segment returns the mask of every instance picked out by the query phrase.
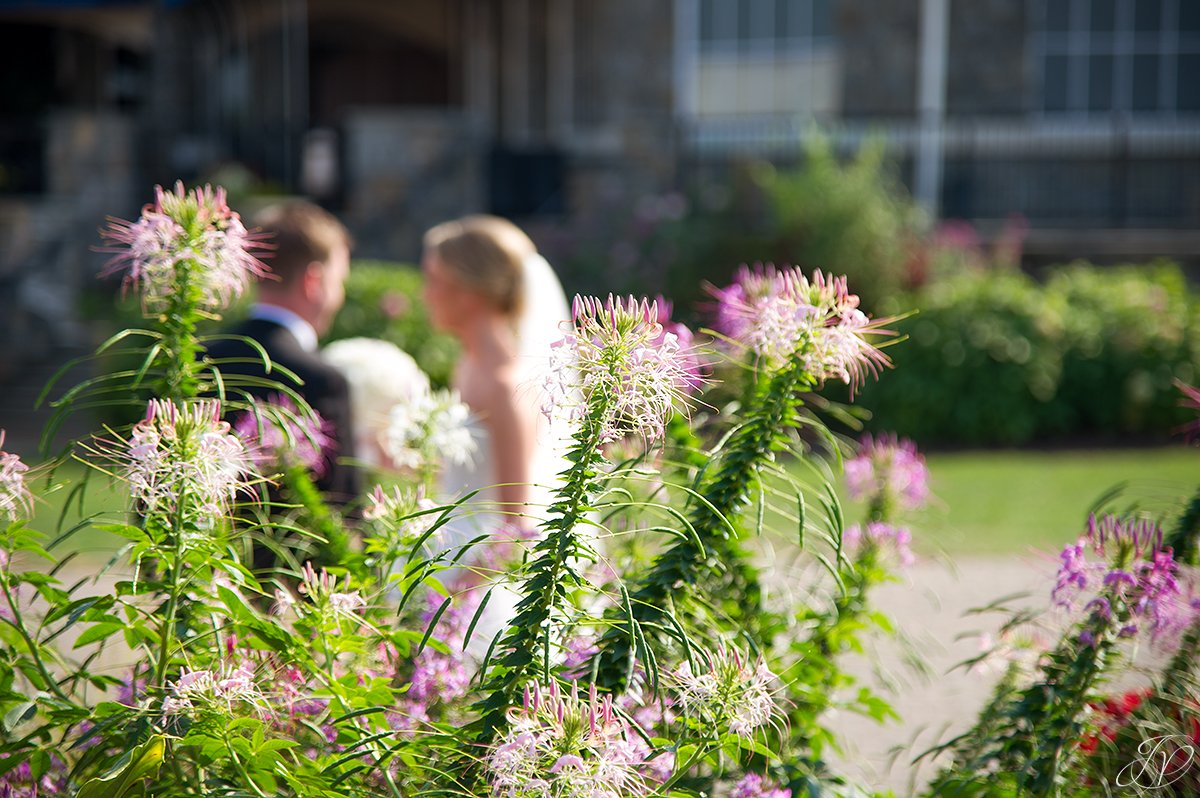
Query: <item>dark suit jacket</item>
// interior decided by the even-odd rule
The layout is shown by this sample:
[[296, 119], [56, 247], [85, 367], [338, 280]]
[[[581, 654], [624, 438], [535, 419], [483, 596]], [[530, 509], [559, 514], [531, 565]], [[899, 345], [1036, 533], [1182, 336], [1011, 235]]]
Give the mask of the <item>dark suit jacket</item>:
[[[263, 347], [272, 362], [294, 373], [300, 379], [299, 383], [274, 370], [268, 375], [263, 366], [261, 354], [245, 341], [227, 338], [214, 341], [208, 348], [207, 357], [211, 362], [234, 358], [243, 362], [217, 364], [222, 375], [242, 375], [271, 379], [295, 390], [326, 420], [328, 434], [335, 444], [334, 451], [325, 452], [326, 469], [316, 483], [332, 504], [345, 505], [362, 495], [362, 476], [358, 468], [341, 460], [354, 456], [352, 414], [348, 381], [338, 370], [325, 362], [316, 354], [303, 349], [293, 334], [285, 327], [269, 320], [250, 319], [226, 334], [253, 339]], [[234, 394], [245, 393], [264, 400], [277, 391], [257, 386], [226, 386], [226, 392]]]

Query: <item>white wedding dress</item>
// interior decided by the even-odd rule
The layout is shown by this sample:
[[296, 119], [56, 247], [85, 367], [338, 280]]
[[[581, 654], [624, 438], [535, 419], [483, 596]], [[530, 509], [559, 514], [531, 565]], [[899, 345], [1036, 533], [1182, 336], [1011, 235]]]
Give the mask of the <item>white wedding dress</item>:
[[[544, 396], [543, 385], [549, 365], [551, 345], [562, 337], [562, 323], [570, 320], [570, 311], [562, 286], [549, 264], [538, 254], [526, 260], [523, 284], [523, 313], [517, 324], [520, 400], [539, 412], [539, 423], [534, 457], [529, 469], [530, 480], [524, 527], [536, 527], [545, 516], [561, 472], [566, 468], [565, 453], [570, 441], [562, 424], [550, 425], [540, 414]], [[445, 557], [461, 564], [441, 576], [450, 583], [477, 565], [476, 574], [487, 568], [489, 538], [512, 522], [511, 515], [499, 512], [496, 469], [490, 434], [481, 419], [473, 414], [466, 423], [476, 450], [468, 463], [445, 463], [439, 477], [440, 500], [449, 503], [470, 495], [437, 535]], [[498, 573], [485, 580], [492, 593], [466, 650], [481, 659], [486, 653], [493, 639], [513, 616], [519, 594]]]

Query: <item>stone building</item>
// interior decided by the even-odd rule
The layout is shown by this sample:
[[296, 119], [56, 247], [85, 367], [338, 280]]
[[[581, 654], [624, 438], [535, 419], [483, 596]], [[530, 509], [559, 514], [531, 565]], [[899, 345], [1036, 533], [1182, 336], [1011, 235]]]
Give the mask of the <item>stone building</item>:
[[53, 307], [95, 267], [95, 229], [106, 214], [134, 215], [155, 182], [212, 180], [227, 183], [248, 209], [264, 192], [309, 194], [341, 213], [354, 230], [360, 255], [412, 259], [422, 229], [441, 218], [486, 209], [545, 228], [683, 186], [698, 163], [717, 168], [747, 157], [793, 160], [815, 122], [847, 151], [872, 132], [882, 133], [914, 194], [937, 215], [973, 219], [985, 229], [1018, 212], [1030, 221], [1029, 250], [1044, 257], [1196, 257], [1200, 216], [1200, 3], [1184, 0], [462, 0], [4, 0], [0, 10], [0, 288], [22, 299], [0, 329], [9, 335], [23, 312], [33, 328], [70, 338], [70, 324], [37, 325], [38, 316], [70, 319]]

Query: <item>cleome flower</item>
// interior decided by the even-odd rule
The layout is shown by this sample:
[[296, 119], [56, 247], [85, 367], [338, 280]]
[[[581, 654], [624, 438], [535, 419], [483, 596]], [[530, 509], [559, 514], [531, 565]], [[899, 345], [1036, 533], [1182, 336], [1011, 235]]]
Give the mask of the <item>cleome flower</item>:
[[32, 496], [25, 483], [25, 475], [29, 468], [17, 455], [3, 451], [5, 432], [0, 429], [0, 521], [7, 520], [11, 522], [28, 517], [32, 510]]
[[910, 547], [912, 538], [910, 530], [905, 527], [898, 527], [889, 523], [880, 521], [871, 521], [866, 524], [865, 532], [862, 526], [855, 524], [845, 529], [843, 533], [843, 544], [846, 548], [859, 550], [868, 545], [881, 549], [889, 549], [895, 552], [901, 566], [911, 566], [915, 561], [915, 556]]
[[252, 400], [252, 409], [238, 415], [232, 429], [245, 445], [247, 456], [263, 474], [277, 468], [286, 469], [294, 465], [302, 465], [318, 477], [326, 471], [328, 454], [335, 443], [328, 434], [329, 424], [313, 409], [310, 415], [301, 413], [292, 400], [285, 395], [276, 395], [265, 401]]
[[455, 464], [469, 463], [475, 454], [476, 445], [468, 426], [470, 411], [455, 391], [420, 392], [411, 402], [395, 404], [390, 411], [389, 424], [383, 438], [383, 448], [395, 467], [419, 469], [438, 461]]
[[856, 455], [845, 462], [845, 473], [849, 495], [856, 500], [896, 500], [908, 508], [918, 508], [924, 504], [928, 496], [928, 471], [924, 458], [911, 440], [898, 438], [890, 434], [873, 437], [868, 434], [863, 437]]
[[[1084, 598], [1083, 611], [1093, 617], [1120, 622], [1119, 634], [1123, 637], [1133, 637], [1143, 630], [1148, 630], [1153, 641], [1162, 644], [1174, 641], [1199, 610], [1185, 599], [1177, 578], [1177, 566], [1170, 548], [1163, 548], [1162, 530], [1151, 521], [1107, 516], [1099, 519], [1091, 516], [1086, 534], [1064, 548], [1052, 593], [1053, 603], [1070, 611]], [[1092, 631], [1085, 631], [1081, 638], [1086, 645], [1097, 643]], [[1098, 562], [1089, 561], [1088, 549], [1103, 559]]]
[[225, 514], [237, 493], [248, 488], [248, 478], [256, 476], [243, 443], [220, 418], [220, 403], [215, 400], [203, 400], [179, 407], [169, 400], [149, 401], [145, 418], [135, 425], [128, 440], [108, 444], [106, 453], [122, 464], [122, 475], [129, 484], [131, 495], [142, 512], [175, 514], [187, 502], [189, 507], [208, 519]]
[[145, 206], [140, 218], [134, 222], [112, 219], [102, 236], [114, 246], [103, 251], [114, 253], [101, 276], [125, 272], [124, 285], [136, 288], [147, 311], [158, 312], [167, 308], [175, 294], [186, 284], [199, 288], [199, 305], [206, 310], [220, 310], [241, 295], [256, 277], [266, 274], [268, 270], [250, 251], [265, 246], [248, 232], [237, 214], [228, 207], [224, 189], [206, 186], [187, 193], [182, 182], [178, 182], [173, 193], [157, 186], [155, 204]]
[[[337, 579], [323, 568], [317, 573], [310, 562], [305, 564], [301, 572], [300, 592], [307, 595], [319, 610], [328, 609], [335, 619], [344, 619], [357, 622], [359, 619], [355, 612], [366, 607], [367, 603], [358, 590], [338, 590]], [[349, 575], [346, 579], [348, 587]]]
[[741, 737], [749, 737], [760, 728], [771, 723], [778, 713], [772, 693], [777, 678], [761, 658], [752, 666], [738, 651], [721, 648], [715, 654], [710, 653], [701, 658], [699, 673], [693, 672], [691, 664], [685, 660], [673, 673], [673, 679], [679, 698], [679, 705], [685, 713], [710, 725], [722, 734], [727, 730]]
[[534, 685], [525, 689], [523, 705], [510, 711], [510, 728], [507, 734], [486, 756], [484, 762], [492, 794], [509, 798], [620, 798], [650, 794], [651, 789], [638, 770], [644, 759], [645, 748], [635, 745], [636, 734], [614, 710], [609, 696], [599, 697], [593, 685], [586, 699], [579, 697], [577, 685], [568, 696], [553, 682], [550, 686]]
[[175, 683], [169, 686], [167, 698], [162, 709], [167, 715], [190, 714], [203, 710], [213, 710], [231, 715], [239, 704], [245, 703], [260, 708], [265, 707], [265, 698], [256, 684], [254, 671], [249, 665], [243, 664], [235, 668], [227, 668], [220, 671], [201, 670], [184, 672]]
[[792, 794], [791, 790], [779, 786], [763, 778], [760, 774], [751, 772], [742, 777], [731, 789], [729, 793], [729, 798], [791, 798]]
[[601, 442], [610, 442], [631, 434], [650, 440], [659, 438], [675, 409], [687, 407], [686, 397], [699, 380], [696, 358], [681, 340], [679, 332], [666, 330], [659, 320], [661, 312], [658, 302], [610, 296], [605, 302], [593, 297], [575, 296], [569, 332], [553, 346], [545, 411], [552, 417], [560, 412], [578, 421], [597, 411]]
[[780, 270], [771, 265], [758, 264], [753, 268], [742, 266], [735, 276], [735, 283], [723, 289], [709, 288], [717, 302], [717, 328], [735, 344], [747, 348], [768, 365], [779, 366], [795, 356], [800, 358], [806, 370], [819, 381], [838, 379], [854, 388], [861, 384], [868, 373], [875, 374], [891, 362], [867, 337], [894, 334], [880, 328], [881, 322], [871, 320], [858, 308], [859, 298], [848, 291], [846, 278], [828, 276], [817, 270], [810, 281], [798, 268], [790, 267]]

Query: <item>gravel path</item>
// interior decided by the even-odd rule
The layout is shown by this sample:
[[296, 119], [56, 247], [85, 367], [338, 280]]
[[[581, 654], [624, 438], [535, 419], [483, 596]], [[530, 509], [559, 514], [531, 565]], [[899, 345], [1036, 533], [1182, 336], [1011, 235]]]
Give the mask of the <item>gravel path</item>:
[[[881, 586], [874, 594], [873, 605], [887, 614], [897, 626], [897, 637], [874, 640], [864, 656], [846, 661], [852, 673], [875, 688], [894, 707], [901, 719], [882, 726], [867, 718], [843, 712], [830, 721], [848, 745], [835, 762], [836, 769], [863, 784], [879, 789], [893, 789], [899, 797], [916, 794], [937, 768], [928, 759], [912, 765], [914, 756], [968, 728], [992, 689], [999, 672], [982, 669], [972, 672], [955, 665], [980, 654], [980, 632], [994, 632], [1007, 616], [1001, 613], [967, 614], [968, 609], [989, 605], [1006, 595], [1025, 594], [1008, 603], [1015, 607], [1045, 607], [1055, 567], [1052, 558], [1040, 553], [1023, 556], [959, 559], [951, 563], [921, 562], [909, 568], [902, 582]], [[910, 664], [918, 661], [924, 671]]]

